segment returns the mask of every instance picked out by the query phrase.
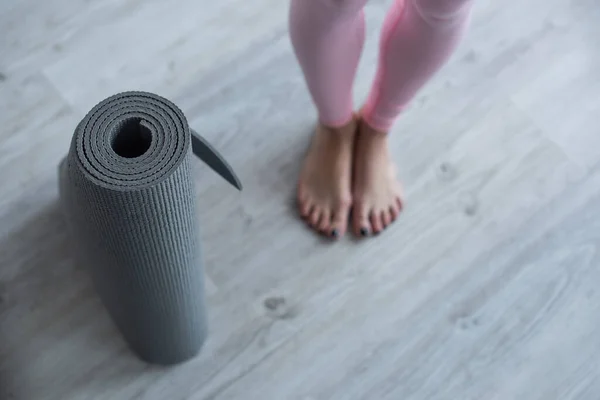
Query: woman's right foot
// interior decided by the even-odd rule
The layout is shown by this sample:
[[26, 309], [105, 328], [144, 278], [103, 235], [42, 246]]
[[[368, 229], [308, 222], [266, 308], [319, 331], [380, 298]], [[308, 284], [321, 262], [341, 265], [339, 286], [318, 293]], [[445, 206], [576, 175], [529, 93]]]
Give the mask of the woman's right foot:
[[353, 147], [357, 122], [353, 119], [341, 128], [331, 128], [319, 125], [316, 130], [309, 150], [303, 165], [298, 184], [297, 197], [300, 214], [314, 230], [333, 238], [340, 238], [346, 233], [351, 203], [351, 191]]

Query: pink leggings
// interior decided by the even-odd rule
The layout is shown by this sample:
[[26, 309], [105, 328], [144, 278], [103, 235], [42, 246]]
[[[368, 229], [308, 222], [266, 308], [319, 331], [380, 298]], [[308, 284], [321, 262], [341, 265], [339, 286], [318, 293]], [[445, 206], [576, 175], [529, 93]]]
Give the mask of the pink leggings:
[[[376, 78], [362, 112], [362, 118], [375, 129], [387, 132], [396, 118], [423, 85], [437, 72], [450, 56], [462, 36], [468, 23], [472, 0], [396, 0], [386, 19], [380, 41], [380, 53]], [[309, 91], [318, 110], [320, 122], [326, 126], [339, 127], [349, 122], [353, 114], [352, 87], [365, 37], [365, 24], [363, 8], [368, 0], [291, 0], [290, 19], [290, 35], [295, 52], [305, 77]]]

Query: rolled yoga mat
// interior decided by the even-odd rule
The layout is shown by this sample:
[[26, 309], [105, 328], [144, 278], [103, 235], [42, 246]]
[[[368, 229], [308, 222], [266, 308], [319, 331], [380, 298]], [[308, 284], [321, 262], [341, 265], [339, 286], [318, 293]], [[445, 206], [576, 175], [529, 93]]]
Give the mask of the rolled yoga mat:
[[147, 362], [161, 364], [176, 364], [192, 358], [200, 351], [207, 333], [207, 324], [197, 205], [191, 168], [192, 151], [222, 176], [240, 190], [239, 180], [226, 162], [204, 139], [190, 129], [184, 115], [173, 103], [155, 94], [140, 92], [125, 92], [110, 97], [99, 103], [84, 117], [75, 130], [68, 154], [59, 167], [60, 198], [69, 228], [74, 239], [80, 262], [89, 268], [96, 291], [127, 343], [138, 356]]

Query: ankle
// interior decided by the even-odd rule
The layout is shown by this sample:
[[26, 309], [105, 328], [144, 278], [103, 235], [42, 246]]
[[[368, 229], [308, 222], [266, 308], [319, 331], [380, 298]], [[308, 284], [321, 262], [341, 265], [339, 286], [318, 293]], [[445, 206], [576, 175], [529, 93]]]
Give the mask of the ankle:
[[352, 119], [343, 125], [339, 126], [330, 126], [320, 123], [320, 130], [324, 133], [328, 135], [336, 136], [340, 136], [343, 138], [348, 137], [352, 137], [356, 131], [357, 125], [357, 121], [354, 119]]
[[389, 126], [384, 124], [385, 125], [378, 124], [377, 118], [373, 119], [368, 107], [366, 106], [361, 109], [359, 113], [360, 131], [366, 134], [380, 136], [387, 136], [389, 130]]
[[380, 130], [372, 126], [364, 120], [360, 121], [359, 131], [363, 137], [363, 138], [367, 138], [371, 140], [378, 141], [387, 141], [388, 137], [388, 132]]

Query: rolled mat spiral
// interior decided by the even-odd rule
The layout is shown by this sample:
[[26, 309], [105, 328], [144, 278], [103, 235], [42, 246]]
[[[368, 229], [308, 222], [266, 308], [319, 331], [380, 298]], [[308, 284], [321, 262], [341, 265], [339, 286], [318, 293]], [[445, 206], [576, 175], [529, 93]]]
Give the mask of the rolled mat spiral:
[[183, 113], [171, 102], [157, 95], [143, 92], [125, 92], [107, 98], [95, 106], [78, 125], [74, 133], [68, 154], [59, 166], [59, 188], [61, 203], [81, 263], [88, 268], [99, 296], [127, 343], [138, 356], [147, 362], [161, 364], [176, 364], [192, 358], [200, 351], [207, 334], [207, 324], [197, 205], [191, 167], [192, 151], [240, 190], [239, 181], [229, 166], [210, 145], [190, 129]]

